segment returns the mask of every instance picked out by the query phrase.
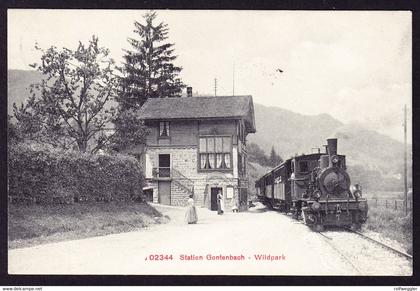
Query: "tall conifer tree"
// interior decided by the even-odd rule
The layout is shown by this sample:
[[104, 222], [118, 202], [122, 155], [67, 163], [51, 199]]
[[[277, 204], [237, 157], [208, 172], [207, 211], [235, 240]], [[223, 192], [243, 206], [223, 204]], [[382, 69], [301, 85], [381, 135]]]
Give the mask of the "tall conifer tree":
[[283, 160], [275, 151], [274, 146], [272, 146], [269, 158], [270, 165], [274, 167], [282, 163], [283, 161]]
[[174, 55], [174, 44], [166, 42], [168, 35], [168, 25], [162, 22], [156, 25], [154, 21], [156, 18], [156, 12], [149, 12], [144, 15], [145, 24], [136, 21], [134, 32], [138, 38], [128, 38], [128, 41], [134, 50], [125, 50], [124, 60], [122, 68], [120, 68], [122, 74], [121, 83], [121, 91], [117, 100], [123, 110], [142, 106], [148, 98], [180, 97], [182, 90], [185, 86], [178, 76], [182, 69], [172, 63], [178, 57]]

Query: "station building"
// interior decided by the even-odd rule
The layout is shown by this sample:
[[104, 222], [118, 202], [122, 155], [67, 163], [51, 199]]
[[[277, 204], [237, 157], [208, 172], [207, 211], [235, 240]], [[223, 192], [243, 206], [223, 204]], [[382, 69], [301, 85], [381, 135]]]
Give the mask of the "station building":
[[150, 132], [147, 137], [145, 148], [141, 149], [141, 158], [147, 182], [144, 192], [152, 202], [163, 204], [181, 206], [185, 206], [189, 195], [193, 193], [195, 202], [198, 207], [206, 207], [211, 210], [217, 210], [217, 203], [216, 196], [220, 191], [224, 198], [224, 205], [225, 211], [230, 211], [235, 203], [240, 212], [247, 209], [248, 199], [247, 188], [246, 163], [247, 159], [246, 142], [247, 135], [256, 131], [252, 96], [192, 97], [190, 93], [188, 97], [170, 98], [149, 98], [141, 108], [139, 112]]

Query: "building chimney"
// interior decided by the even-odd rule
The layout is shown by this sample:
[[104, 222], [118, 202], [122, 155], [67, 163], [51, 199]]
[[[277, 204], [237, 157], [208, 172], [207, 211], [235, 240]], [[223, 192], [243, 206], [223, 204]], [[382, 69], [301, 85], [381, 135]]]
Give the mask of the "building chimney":
[[187, 97], [192, 97], [192, 87], [187, 87]]

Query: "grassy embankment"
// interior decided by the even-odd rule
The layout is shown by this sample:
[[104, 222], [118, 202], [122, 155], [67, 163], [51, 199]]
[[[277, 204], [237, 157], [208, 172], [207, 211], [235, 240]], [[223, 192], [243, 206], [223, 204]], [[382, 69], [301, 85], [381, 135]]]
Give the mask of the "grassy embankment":
[[[369, 201], [369, 206], [368, 219], [363, 228], [364, 229], [377, 232], [388, 238], [399, 242], [407, 253], [412, 254], [413, 238], [413, 228], [412, 223], [413, 219], [411, 211], [406, 217], [405, 211], [388, 208], [381, 204], [377, 205], [371, 201]], [[389, 197], [385, 195], [378, 195], [378, 199], [400, 199], [400, 196], [395, 196]]]
[[9, 248], [13, 248], [26, 247], [45, 243], [84, 238], [131, 231], [137, 230], [148, 226], [154, 224], [166, 223], [169, 219], [151, 206], [145, 203], [115, 202], [108, 203], [102, 202], [93, 202], [89, 203], [78, 203], [67, 205], [33, 205], [9, 204], [8, 221], [8, 234]]

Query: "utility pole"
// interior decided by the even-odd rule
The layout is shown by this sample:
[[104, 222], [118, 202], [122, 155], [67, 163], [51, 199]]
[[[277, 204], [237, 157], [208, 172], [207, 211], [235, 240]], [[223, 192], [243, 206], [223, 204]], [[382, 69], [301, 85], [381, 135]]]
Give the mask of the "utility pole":
[[215, 78], [214, 81], [214, 93], [216, 97], [217, 95], [217, 78]]
[[233, 63], [233, 91], [232, 95], [235, 96], [235, 63]]
[[404, 184], [405, 204], [405, 208], [406, 216], [408, 213], [408, 196], [407, 191], [408, 193], [407, 184], [407, 107], [405, 104], [404, 109]]

